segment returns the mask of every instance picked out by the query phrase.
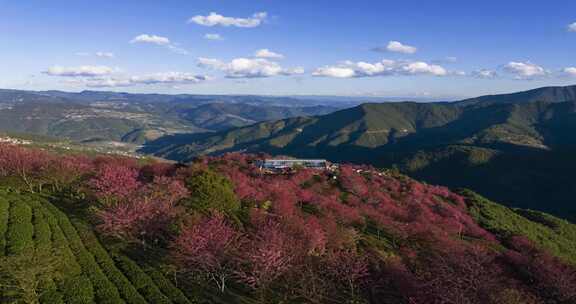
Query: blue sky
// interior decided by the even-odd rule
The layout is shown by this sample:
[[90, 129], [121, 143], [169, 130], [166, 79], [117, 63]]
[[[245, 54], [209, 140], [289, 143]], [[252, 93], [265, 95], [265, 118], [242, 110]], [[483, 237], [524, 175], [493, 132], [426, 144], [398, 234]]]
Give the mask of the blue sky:
[[0, 87], [38, 90], [53, 89], [76, 91], [85, 89], [139, 92], [223, 94], [392, 96], [450, 98], [522, 90], [541, 86], [576, 84], [576, 1], [404, 1], [360, 0], [356, 1], [204, 0], [187, 1], [117, 0], [84, 1], [60, 0], [0, 0], [1, 66]]

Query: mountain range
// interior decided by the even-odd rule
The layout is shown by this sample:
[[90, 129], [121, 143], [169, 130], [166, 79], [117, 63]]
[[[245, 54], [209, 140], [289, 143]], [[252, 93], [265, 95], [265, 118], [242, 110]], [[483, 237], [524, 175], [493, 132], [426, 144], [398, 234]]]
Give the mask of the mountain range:
[[321, 157], [337, 162], [367, 163], [381, 167], [395, 167], [412, 176], [431, 182], [450, 186], [471, 188], [491, 198], [515, 207], [539, 209], [572, 219], [576, 218], [576, 206], [572, 198], [576, 193], [576, 183], [570, 177], [576, 164], [572, 156], [576, 145], [576, 86], [564, 87], [549, 87], [511, 94], [485, 96], [453, 102], [431, 103], [400, 102], [396, 103], [369, 103], [323, 115], [308, 117], [297, 117], [271, 121], [210, 133], [181, 134], [162, 137], [147, 144], [141, 151], [174, 160], [186, 161], [201, 155], [215, 155], [235, 151], [258, 152], [299, 157]]
[[[30, 303], [383, 303], [574, 303], [576, 252], [576, 210], [575, 158], [576, 101], [571, 99], [576, 87], [552, 88], [452, 102], [424, 103], [366, 103], [345, 109], [319, 104], [280, 106], [264, 97], [261, 101], [201, 99], [176, 102], [163, 95], [124, 98], [122, 93], [81, 93], [72, 99], [65, 93], [11, 92], [13, 99], [4, 98], [0, 129], [27, 126], [26, 132], [78, 139], [78, 143], [30, 135], [26, 141], [9, 136], [0, 137], [0, 303], [29, 299]], [[227, 152], [250, 152], [301, 157], [322, 157], [341, 163], [326, 170], [297, 168], [285, 174], [265, 174], [256, 165], [265, 155]], [[140, 153], [181, 161], [177, 163], [151, 157], [140, 157], [86, 148], [104, 139], [143, 144]], [[190, 129], [181, 130], [162, 133], [171, 125]]]
[[209, 132], [253, 124], [257, 122], [296, 116], [326, 114], [350, 105], [348, 101], [340, 101], [328, 106], [326, 101], [307, 100], [285, 97], [206, 95], [131, 94], [127, 93], [84, 91], [77, 93], [54, 91], [34, 92], [36, 91], [0, 90], [0, 130], [4, 131], [61, 137], [80, 142], [85, 141], [116, 141], [140, 144], [163, 135], [182, 133]]
[[483, 96], [459, 101], [426, 103], [412, 102], [357, 103], [363, 99], [336, 99], [332, 102], [327, 98], [249, 96], [137, 94], [88, 91], [78, 92], [0, 90], [0, 131], [52, 136], [92, 145], [119, 143], [145, 154], [186, 162], [202, 155], [216, 155], [228, 152], [263, 152], [268, 154], [312, 158], [325, 158], [335, 162], [369, 164], [385, 168], [395, 168], [413, 177], [432, 183], [472, 189], [492, 199], [514, 207], [542, 210], [570, 219], [576, 219], [576, 206], [571, 198], [576, 195], [576, 184], [570, 177], [576, 166], [572, 156], [576, 148], [576, 86], [563, 87], [549, 87], [509, 94]]

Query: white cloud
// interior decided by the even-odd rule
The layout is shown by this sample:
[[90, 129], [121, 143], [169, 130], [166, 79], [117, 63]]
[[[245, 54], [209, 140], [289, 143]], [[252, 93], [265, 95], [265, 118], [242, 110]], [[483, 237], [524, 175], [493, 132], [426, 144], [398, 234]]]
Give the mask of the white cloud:
[[219, 34], [212, 33], [208, 33], [204, 35], [204, 38], [210, 40], [223, 40], [223, 37]]
[[441, 66], [419, 61], [406, 61], [382, 60], [382, 61], [374, 63], [345, 61], [335, 66], [326, 66], [316, 69], [313, 73], [314, 76], [319, 76], [343, 78], [362, 77], [387, 76], [406, 75], [424, 75], [445, 76], [449, 74], [447, 70]]
[[187, 50], [176, 45], [172, 44], [171, 44], [167, 46], [168, 49], [177, 54], [186, 55], [190, 54], [189, 53]]
[[514, 74], [516, 79], [522, 79], [526, 80], [528, 79], [532, 79], [545, 76], [550, 73], [542, 67], [537, 65], [530, 62], [510, 62], [504, 66], [504, 70], [509, 73]]
[[130, 41], [132, 43], [147, 43], [159, 45], [163, 46], [167, 45], [170, 45], [171, 43], [170, 39], [161, 36], [145, 34], [142, 34], [137, 36]]
[[576, 77], [576, 67], [568, 67], [563, 69], [562, 70], [562, 74], [566, 75], [564, 76]]
[[305, 73], [305, 69], [302, 67], [296, 67], [294, 68], [288, 68], [284, 69], [283, 74], [284, 75], [288, 76], [293, 75], [300, 75]]
[[167, 72], [163, 73], [150, 74], [141, 76], [134, 76], [130, 78], [130, 81], [135, 84], [192, 84], [202, 82], [210, 79], [210, 77], [203, 75], [197, 75], [189, 73], [175, 72]]
[[165, 47], [173, 52], [177, 54], [186, 55], [190, 53], [188, 51], [178, 46], [178, 44], [171, 42], [169, 38], [155, 35], [143, 34], [137, 36], [130, 41], [130, 43], [139, 43], [152, 44]]
[[437, 76], [443, 76], [447, 75], [447, 71], [441, 66], [437, 65], [429, 64], [425, 62], [417, 61], [419, 62], [414, 62], [406, 64], [401, 65], [400, 69], [406, 73], [411, 75], [424, 74], [429, 74]]
[[386, 47], [384, 48], [377, 48], [374, 50], [379, 51], [384, 51], [401, 53], [408, 54], [413, 54], [417, 52], [417, 48], [413, 46], [407, 45], [404, 44], [398, 41], [390, 41]]
[[285, 58], [284, 57], [284, 55], [271, 51], [268, 49], [261, 49], [255, 52], [255, 57], [260, 58], [279, 59]]
[[111, 52], [97, 52], [94, 54], [96, 57], [105, 58], [115, 58], [115, 54]]
[[165, 72], [163, 73], [158, 73], [125, 77], [100, 77], [85, 79], [78, 79], [73, 84], [79, 84], [93, 88], [118, 87], [127, 87], [139, 85], [176, 85], [195, 84], [210, 80], [211, 80], [211, 77], [203, 75], [197, 75], [189, 73], [177, 72]]
[[473, 71], [471, 74], [473, 77], [481, 79], [493, 79], [497, 77], [498, 75], [496, 71], [485, 69], [480, 69], [482, 70]]
[[351, 78], [357, 75], [354, 69], [349, 67], [345, 67], [341, 66], [342, 67], [334, 66], [327, 66], [316, 69], [313, 73], [314, 76], [321, 76], [339, 78]]
[[201, 57], [199, 58], [198, 59], [198, 64], [202, 67], [206, 67], [216, 69], [224, 69], [226, 66], [226, 64], [222, 61], [218, 59]]
[[221, 26], [228, 27], [230, 26], [246, 28], [252, 28], [260, 26], [267, 17], [267, 12], [259, 12], [254, 14], [248, 18], [243, 18], [227, 17], [214, 12], [212, 12], [207, 16], [198, 15], [189, 19], [188, 23], [194, 23], [199, 25], [212, 27], [213, 26]]
[[576, 22], [573, 23], [568, 25], [568, 31], [572, 32], [576, 32]]
[[109, 58], [107, 59], [115, 58], [115, 54], [111, 52], [104, 52], [101, 51], [93, 53], [85, 52], [78, 52], [75, 54], [76, 56], [87, 57], [93, 57], [91, 56], [102, 58]]
[[44, 73], [51, 76], [74, 77], [95, 77], [109, 75], [115, 73], [119, 69], [106, 66], [90, 66], [86, 66], [70, 67], [54, 66], [47, 69]]
[[263, 58], [236, 58], [227, 63], [220, 60], [211, 58], [198, 58], [198, 65], [201, 67], [210, 68], [224, 72], [228, 78], [254, 78], [269, 77], [281, 75], [290, 76], [288, 75], [304, 74], [304, 69], [300, 67], [294, 68], [284, 68], [276, 62], [270, 61]]
[[133, 85], [133, 83], [129, 80], [131, 79], [113, 78], [94, 78], [96, 79], [91, 79], [82, 81], [76, 83], [92, 88], [99, 88], [120, 87], [128, 87]]

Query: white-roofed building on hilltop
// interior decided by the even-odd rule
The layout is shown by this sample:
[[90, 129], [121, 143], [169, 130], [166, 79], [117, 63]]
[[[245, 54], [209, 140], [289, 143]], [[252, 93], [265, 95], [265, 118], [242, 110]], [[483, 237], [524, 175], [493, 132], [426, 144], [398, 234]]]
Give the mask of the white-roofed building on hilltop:
[[260, 169], [264, 171], [274, 172], [289, 171], [293, 169], [300, 168], [314, 169], [323, 170], [329, 169], [331, 165], [327, 160], [321, 159], [264, 159], [256, 162], [256, 166]]

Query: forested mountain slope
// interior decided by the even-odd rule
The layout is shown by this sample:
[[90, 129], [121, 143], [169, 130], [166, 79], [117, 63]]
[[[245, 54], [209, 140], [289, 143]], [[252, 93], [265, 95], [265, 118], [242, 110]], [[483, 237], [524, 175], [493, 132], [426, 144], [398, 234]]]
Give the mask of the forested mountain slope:
[[9, 145], [0, 145], [0, 296], [3, 302], [32, 303], [393, 303], [574, 303], [576, 297], [576, 225], [544, 213], [504, 207], [467, 190], [454, 192], [447, 188], [419, 182], [393, 171], [364, 166], [343, 165], [333, 170], [298, 169], [288, 174], [264, 175], [253, 163], [260, 158], [237, 153], [199, 159], [189, 166], [106, 156], [61, 154]]
[[325, 101], [303, 100], [295, 98], [246, 96], [136, 94], [122, 93], [85, 91], [78, 93], [54, 91], [37, 92], [33, 91], [0, 90], [0, 131], [54, 136], [75, 141], [119, 141], [140, 144], [166, 134], [208, 132], [222, 130], [268, 120], [283, 119], [289, 117], [326, 114], [346, 106], [348, 103], [336, 103], [330, 106], [324, 105]]
[[396, 167], [417, 178], [454, 187], [468, 187], [511, 206], [525, 207], [547, 211], [566, 218], [576, 219], [576, 206], [571, 198], [576, 190], [576, 183], [570, 177], [571, 168], [576, 167], [574, 159], [567, 156], [576, 148], [576, 101], [571, 98], [575, 87], [552, 87], [505, 95], [487, 96], [455, 103], [396, 103], [366, 104], [320, 116], [295, 118], [265, 122], [215, 133], [167, 136], [149, 143], [140, 151], [171, 159], [185, 161], [200, 155], [215, 155], [235, 151], [262, 152], [278, 155], [291, 155], [296, 157], [325, 158], [339, 162], [367, 163], [381, 167]]

